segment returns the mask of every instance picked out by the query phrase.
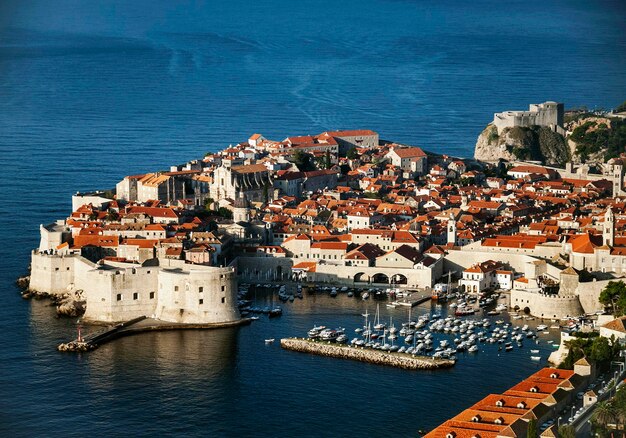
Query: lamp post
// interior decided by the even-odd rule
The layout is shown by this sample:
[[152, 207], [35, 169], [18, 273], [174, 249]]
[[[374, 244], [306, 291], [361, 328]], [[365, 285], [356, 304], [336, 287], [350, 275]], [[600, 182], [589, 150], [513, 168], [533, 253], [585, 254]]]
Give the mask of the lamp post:
[[576, 406], [572, 406], [571, 409], [570, 414], [570, 418], [573, 418], [573, 414], [575, 407]]
[[557, 428], [560, 428], [560, 422], [562, 418], [560, 415], [557, 420]]

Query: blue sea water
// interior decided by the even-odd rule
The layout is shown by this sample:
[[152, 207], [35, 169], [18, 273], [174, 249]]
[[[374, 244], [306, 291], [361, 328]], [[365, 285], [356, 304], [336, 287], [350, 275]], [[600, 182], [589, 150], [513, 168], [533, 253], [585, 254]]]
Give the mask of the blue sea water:
[[22, 301], [12, 282], [28, 268], [29, 250], [38, 244], [38, 225], [68, 215], [73, 191], [111, 187], [125, 175], [161, 169], [244, 140], [255, 131], [275, 139], [333, 129], [370, 128], [385, 138], [417, 145], [429, 150], [470, 157], [477, 135], [496, 111], [526, 108], [529, 103], [558, 99], [568, 106], [613, 107], [626, 99], [626, 13], [622, 1], [411, 1], [407, 0], [317, 1], [50, 1], [4, 0], [0, 4], [0, 270], [2, 298], [0, 305], [0, 435], [5, 436], [165, 435], [240, 436], [414, 436], [419, 428], [430, 428], [489, 393], [503, 390], [535, 370], [525, 350], [502, 357], [492, 350], [462, 359], [452, 371], [418, 373], [295, 354], [262, 343], [265, 338], [301, 334], [315, 323], [356, 327], [365, 304], [350, 300], [311, 296], [286, 308], [284, 317], [233, 330], [148, 334], [122, 339], [86, 355], [59, 354], [54, 347], [74, 335], [73, 320], [57, 319], [46, 301]]

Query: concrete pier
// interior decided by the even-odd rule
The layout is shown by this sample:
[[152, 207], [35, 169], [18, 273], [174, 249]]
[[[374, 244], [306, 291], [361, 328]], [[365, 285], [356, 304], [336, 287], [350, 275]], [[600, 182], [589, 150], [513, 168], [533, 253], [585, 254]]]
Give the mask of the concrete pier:
[[413, 370], [431, 370], [451, 367], [456, 363], [452, 360], [446, 359], [436, 359], [431, 357], [419, 356], [413, 356], [409, 354], [399, 353], [395, 353], [331, 343], [294, 338], [285, 338], [281, 340], [281, 347], [285, 349], [300, 352], [315, 354], [323, 356], [354, 360], [362, 362], [384, 365]]
[[76, 340], [61, 344], [56, 348], [60, 351], [87, 351], [92, 350], [103, 344], [118, 338], [135, 334], [152, 331], [191, 330], [202, 330], [224, 328], [250, 324], [252, 320], [248, 318], [241, 319], [229, 322], [217, 323], [195, 324], [172, 323], [142, 316], [107, 329], [98, 333], [86, 336], [81, 342]]
[[406, 297], [392, 302], [393, 306], [398, 306], [413, 307], [432, 299], [432, 294], [427, 293], [423, 292], [415, 292], [410, 294]]

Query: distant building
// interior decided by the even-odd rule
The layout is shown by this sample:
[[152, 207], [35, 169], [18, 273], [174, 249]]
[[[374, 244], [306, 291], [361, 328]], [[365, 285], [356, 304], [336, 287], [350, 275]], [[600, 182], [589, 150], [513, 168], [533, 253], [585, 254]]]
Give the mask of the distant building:
[[371, 149], [377, 147], [379, 143], [379, 134], [370, 130], [344, 130], [342, 131], [333, 131], [325, 132], [318, 137], [322, 137], [327, 136], [335, 139], [339, 146], [339, 153], [344, 154], [349, 150], [354, 147]]
[[504, 268], [502, 263], [490, 260], [480, 263], [478, 263], [463, 271], [463, 277], [459, 282], [461, 289], [468, 293], [479, 293], [489, 289], [499, 289], [510, 290], [513, 285], [513, 272]]
[[401, 169], [405, 172], [410, 172], [414, 174], [422, 175], [426, 172], [427, 164], [427, 156], [421, 148], [417, 147], [401, 147], [394, 147], [388, 152], [386, 156], [391, 162], [395, 166]]

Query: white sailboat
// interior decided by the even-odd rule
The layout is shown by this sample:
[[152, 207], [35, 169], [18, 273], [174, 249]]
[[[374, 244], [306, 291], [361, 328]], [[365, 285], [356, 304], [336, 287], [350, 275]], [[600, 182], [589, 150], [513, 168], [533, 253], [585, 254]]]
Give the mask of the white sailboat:
[[381, 330], [385, 329], [385, 324], [380, 322], [380, 317], [379, 304], [377, 304], [377, 309], [375, 319], [376, 324], [374, 325], [374, 329], [377, 330]]

